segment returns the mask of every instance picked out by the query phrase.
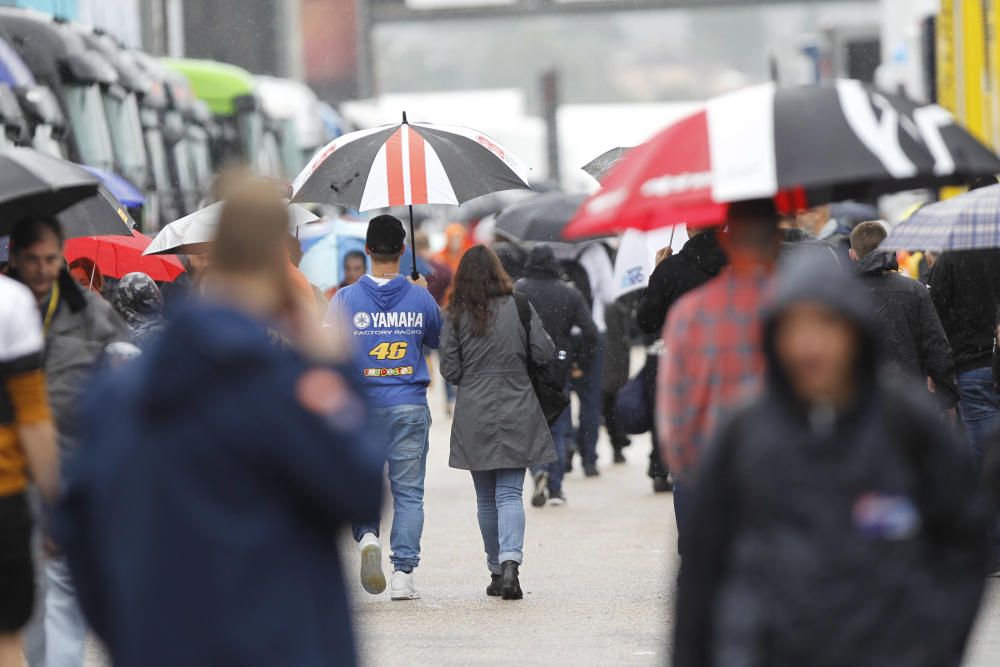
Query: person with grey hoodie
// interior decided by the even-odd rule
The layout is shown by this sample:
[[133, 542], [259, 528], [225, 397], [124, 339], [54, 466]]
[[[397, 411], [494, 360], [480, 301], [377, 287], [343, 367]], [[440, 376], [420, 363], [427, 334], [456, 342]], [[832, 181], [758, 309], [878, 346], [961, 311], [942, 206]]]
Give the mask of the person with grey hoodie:
[[701, 463], [692, 500], [693, 523], [679, 579], [673, 660], [675, 666], [729, 665], [888, 665], [926, 667], [960, 664], [984, 585], [986, 515], [969, 450], [959, 447], [918, 381], [905, 386], [897, 374], [883, 374], [880, 332], [871, 298], [855, 276], [811, 255], [793, 256], [779, 274], [773, 301], [765, 316], [763, 343], [767, 364], [767, 385], [761, 396], [732, 416]]

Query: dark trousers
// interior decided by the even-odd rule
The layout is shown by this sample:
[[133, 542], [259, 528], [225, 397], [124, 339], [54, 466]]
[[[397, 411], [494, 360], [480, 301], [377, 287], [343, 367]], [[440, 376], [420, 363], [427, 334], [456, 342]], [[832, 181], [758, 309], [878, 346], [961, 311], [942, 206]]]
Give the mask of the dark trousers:
[[682, 557], [684, 552], [683, 545], [690, 529], [688, 523], [690, 519], [690, 515], [691, 489], [686, 482], [683, 483], [675, 479], [673, 485], [673, 491], [672, 496], [678, 535], [678, 542], [677, 546], [678, 552]]
[[616, 411], [616, 403], [618, 392], [603, 391], [603, 414], [605, 427], [608, 433], [612, 446], [616, 450], [621, 450], [631, 444], [627, 434], [622, 427], [619, 422]]
[[583, 377], [572, 380], [572, 389], [579, 398], [579, 413], [575, 441], [576, 446], [585, 465], [592, 465], [597, 463], [597, 444], [602, 413], [603, 375], [606, 335], [599, 332], [594, 348], [593, 356]]

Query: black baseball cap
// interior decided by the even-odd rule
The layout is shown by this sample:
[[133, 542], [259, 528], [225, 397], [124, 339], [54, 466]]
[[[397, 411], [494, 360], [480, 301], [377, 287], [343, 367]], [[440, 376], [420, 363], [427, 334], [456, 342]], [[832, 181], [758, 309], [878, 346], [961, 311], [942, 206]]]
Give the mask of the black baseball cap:
[[382, 255], [394, 255], [400, 252], [405, 245], [406, 233], [402, 222], [397, 218], [391, 215], [379, 215], [369, 221], [366, 236], [366, 246], [373, 254]]

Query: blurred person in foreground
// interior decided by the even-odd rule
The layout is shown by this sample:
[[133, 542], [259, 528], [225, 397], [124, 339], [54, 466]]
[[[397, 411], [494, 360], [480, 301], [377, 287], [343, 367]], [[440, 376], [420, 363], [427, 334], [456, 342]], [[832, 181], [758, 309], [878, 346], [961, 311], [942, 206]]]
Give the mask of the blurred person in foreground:
[[917, 379], [924, 385], [929, 380], [942, 411], [954, 412], [958, 397], [952, 351], [939, 319], [928, 289], [921, 283], [900, 274], [895, 252], [879, 250], [878, 246], [889, 235], [885, 225], [877, 221], [860, 222], [852, 231], [850, 237], [850, 255], [863, 284], [870, 289], [875, 305], [875, 316], [880, 326], [880, 337], [892, 369], [910, 379]]
[[688, 533], [702, 527], [690, 524], [690, 486], [694, 480], [694, 473], [707, 444], [724, 418], [744, 401], [756, 395], [763, 383], [764, 359], [760, 344], [763, 309], [783, 236], [773, 201], [761, 199], [730, 204], [728, 232], [719, 238], [730, 264], [715, 278], [682, 296], [670, 309], [662, 335], [665, 345], [658, 370], [656, 424], [663, 460], [668, 463], [674, 481], [673, 501], [678, 533], [678, 548], [683, 557]]
[[[397, 600], [419, 599], [413, 572], [419, 566], [424, 517], [424, 490], [431, 418], [426, 392], [431, 379], [423, 348], [437, 349], [442, 322], [440, 310], [421, 278], [417, 283], [400, 273], [400, 261], [406, 250], [403, 222], [388, 214], [371, 219], [366, 232], [366, 252], [371, 259], [371, 271], [356, 283], [337, 292], [329, 307], [328, 320], [332, 323], [344, 321], [351, 330], [351, 372], [364, 391], [371, 408], [373, 431], [368, 436], [379, 442], [386, 456], [394, 512], [390, 540], [393, 573], [390, 580], [390, 599]], [[367, 592], [374, 595], [385, 591], [380, 534], [380, 519], [356, 522], [352, 530], [361, 552], [361, 583]]]
[[528, 359], [541, 366], [552, 361], [556, 350], [537, 312], [525, 296], [514, 294], [514, 287], [494, 251], [482, 245], [471, 248], [464, 256], [456, 274], [455, 285], [441, 337], [441, 374], [459, 388], [451, 434], [450, 467], [470, 471], [477, 498], [477, 515], [491, 580], [485, 594], [513, 601], [524, 598], [518, 575], [524, 551], [525, 513], [522, 495], [527, 468], [547, 465], [558, 460], [549, 427], [528, 373]]
[[[578, 290], [561, 280], [557, 261], [550, 245], [539, 245], [532, 249], [525, 267], [525, 276], [515, 284], [516, 293], [525, 295], [540, 317], [543, 326], [555, 345], [554, 363], [559, 365], [558, 375], [564, 378], [568, 395], [574, 327], [580, 331], [582, 355], [588, 356], [596, 343], [597, 331], [582, 295]], [[549, 429], [559, 459], [551, 464], [532, 466], [533, 485], [532, 506], [543, 507], [548, 503], [558, 506], [567, 503], [562, 487], [567, 451], [572, 434], [571, 408], [567, 407]]]
[[986, 552], [984, 510], [971, 457], [955, 440], [919, 383], [901, 384], [898, 375], [882, 373], [881, 328], [868, 293], [855, 278], [826, 258], [805, 255], [792, 258], [779, 274], [773, 304], [766, 316], [762, 344], [767, 360], [767, 386], [759, 397], [735, 413], [721, 428], [700, 467], [692, 501], [692, 519], [679, 580], [673, 664], [678, 666], [731, 665], [893, 665], [909, 667], [959, 666], [981, 595]]
[[[638, 329], [652, 337], [660, 338], [668, 315], [673, 307], [683, 295], [701, 286], [718, 275], [728, 264], [728, 260], [719, 242], [720, 229], [716, 228], [692, 229], [686, 230], [690, 238], [676, 255], [670, 245], [657, 252], [657, 264], [650, 277], [648, 286], [643, 290], [636, 314]], [[670, 490], [669, 471], [659, 451], [658, 439], [654, 422], [653, 444], [647, 474], [653, 481], [654, 492], [665, 492]], [[647, 396], [650, 403], [655, 402], [659, 357], [649, 354], [646, 363]], [[650, 404], [649, 409], [652, 415], [655, 407]]]
[[46, 391], [42, 365], [44, 344], [41, 320], [34, 297], [29, 289], [8, 277], [0, 275], [0, 667], [23, 667], [19, 631], [29, 622], [34, 604], [35, 588], [32, 548], [32, 521], [27, 494], [31, 482], [41, 491], [46, 506], [54, 504], [58, 490], [58, 451]]
[[[11, 236], [10, 276], [25, 284], [33, 294], [43, 323], [45, 346], [43, 359], [48, 398], [57, 432], [60, 455], [64, 465], [75, 455], [80, 434], [79, 407], [91, 377], [106, 348], [113, 343], [127, 340], [128, 334], [124, 324], [106, 301], [93, 291], [80, 287], [65, 269], [63, 255], [63, 231], [57, 220], [46, 218], [29, 218], [16, 223]], [[31, 667], [82, 665], [87, 627], [78, 605], [73, 580], [57, 544], [49, 543], [38, 580], [38, 597], [34, 616], [25, 636], [26, 653]]]
[[147, 274], [139, 272], [125, 274], [115, 287], [110, 299], [112, 306], [128, 327], [132, 341], [143, 350], [159, 335], [166, 325], [163, 316], [164, 305], [160, 291], [155, 282]]
[[[221, 214], [205, 296], [182, 310], [138, 360], [100, 378], [88, 395], [82, 452], [71, 467], [55, 529], [69, 557], [86, 614], [117, 666], [238, 665], [354, 665], [356, 661], [348, 604], [337, 545], [337, 527], [376, 516], [381, 498], [381, 451], [365, 434], [364, 402], [333, 364], [338, 352], [332, 329], [322, 329], [289, 281], [284, 241], [288, 216], [281, 200], [266, 192], [252, 191], [229, 197]], [[274, 345], [267, 328], [281, 328], [294, 346]]]

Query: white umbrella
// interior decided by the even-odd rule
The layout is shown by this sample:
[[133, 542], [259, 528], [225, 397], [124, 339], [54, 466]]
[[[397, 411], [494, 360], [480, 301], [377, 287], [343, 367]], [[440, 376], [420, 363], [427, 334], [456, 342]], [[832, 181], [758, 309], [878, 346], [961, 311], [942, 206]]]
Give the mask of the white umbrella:
[[[224, 202], [217, 202], [192, 213], [169, 224], [160, 231], [144, 252], [145, 255], [160, 254], [196, 254], [205, 251], [205, 244], [213, 242], [222, 208]], [[289, 216], [289, 229], [292, 230], [301, 225], [320, 219], [303, 206], [293, 204], [288, 206]]]
[[669, 245], [677, 252], [687, 240], [688, 236], [684, 225], [673, 228], [664, 228], [646, 232], [630, 229], [622, 235], [617, 254], [614, 268], [613, 297], [617, 299], [636, 290], [643, 289], [648, 286], [650, 276], [656, 266], [655, 257], [659, 250]]

